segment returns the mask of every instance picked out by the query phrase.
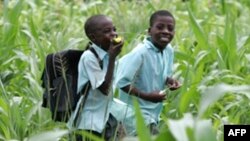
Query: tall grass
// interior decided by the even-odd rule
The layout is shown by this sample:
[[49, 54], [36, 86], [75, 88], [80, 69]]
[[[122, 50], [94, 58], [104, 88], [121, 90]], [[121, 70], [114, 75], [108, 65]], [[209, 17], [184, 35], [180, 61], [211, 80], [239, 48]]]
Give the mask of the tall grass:
[[[54, 140], [58, 139], [67, 140], [68, 131], [64, 124], [51, 121], [49, 109], [41, 109], [42, 91], [40, 78], [44, 67], [45, 56], [49, 53], [70, 48], [84, 49], [88, 40], [84, 34], [83, 26], [87, 17], [99, 13], [110, 15], [117, 27], [119, 34], [125, 37], [125, 44], [121, 56], [130, 51], [147, 33], [149, 14], [158, 9], [168, 9], [173, 13], [176, 19], [176, 34], [172, 43], [175, 48], [175, 66], [174, 77], [178, 78], [183, 84], [181, 89], [168, 95], [168, 99], [164, 103], [164, 108], [162, 115], [161, 134], [149, 140], [163, 141], [168, 140], [186, 141], [223, 140], [223, 124], [250, 124], [249, 100], [250, 96], [249, 86], [250, 82], [250, 47], [249, 22], [250, 4], [248, 0], [237, 1], [229, 0], [191, 0], [186, 2], [166, 0], [140, 1], [127, 1], [117, 0], [117, 2], [107, 0], [103, 1], [57, 0], [40, 1], [34, 0], [2, 0], [0, 4], [0, 61], [1, 65], [0, 70], [0, 140], [35, 140], [39, 139]], [[136, 110], [139, 131], [138, 140], [142, 140], [147, 136], [143, 136], [144, 128], [144, 123], [140, 121], [140, 110]]]

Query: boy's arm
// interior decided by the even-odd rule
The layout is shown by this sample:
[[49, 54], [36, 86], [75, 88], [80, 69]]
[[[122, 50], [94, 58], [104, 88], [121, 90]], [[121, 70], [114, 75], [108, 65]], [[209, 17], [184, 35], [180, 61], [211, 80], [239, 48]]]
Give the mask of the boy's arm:
[[161, 93], [158, 91], [153, 92], [149, 93], [145, 93], [130, 85], [128, 85], [122, 88], [121, 89], [125, 92], [130, 95], [133, 95], [142, 99], [156, 103], [159, 102], [161, 102], [166, 99], [165, 96], [167, 95], [163, 94], [159, 94]]
[[107, 70], [104, 81], [98, 88], [104, 95], [108, 95], [110, 90], [112, 90], [111, 87], [114, 71], [116, 56], [121, 52], [121, 48], [122, 48], [124, 42], [123, 41], [117, 45], [113, 46], [111, 46], [108, 52], [109, 54], [109, 61], [108, 65]]
[[115, 62], [115, 58], [109, 58], [109, 60], [107, 72], [105, 76], [105, 80], [104, 81], [98, 88], [104, 95], [108, 95], [109, 93], [110, 88], [112, 79], [113, 77], [114, 68]]

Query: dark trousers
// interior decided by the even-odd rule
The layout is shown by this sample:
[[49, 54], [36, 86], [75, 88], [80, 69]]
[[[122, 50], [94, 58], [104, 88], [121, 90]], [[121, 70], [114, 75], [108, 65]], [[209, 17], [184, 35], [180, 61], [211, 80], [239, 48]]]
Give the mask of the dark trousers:
[[149, 130], [150, 128], [150, 133], [151, 135], [155, 135], [159, 134], [159, 130], [156, 123], [152, 123], [148, 125]]
[[[105, 140], [106, 141], [110, 141], [116, 136], [116, 132], [118, 124], [117, 120], [115, 118], [112, 114], [110, 114], [107, 122], [105, 126], [105, 128], [103, 132], [101, 133], [96, 132], [96, 131], [89, 130], [85, 130], [85, 131], [90, 133], [96, 136], [102, 138], [102, 136]], [[77, 134], [76, 137], [76, 141], [92, 141], [92, 140], [86, 137], [84, 137], [81, 135]]]

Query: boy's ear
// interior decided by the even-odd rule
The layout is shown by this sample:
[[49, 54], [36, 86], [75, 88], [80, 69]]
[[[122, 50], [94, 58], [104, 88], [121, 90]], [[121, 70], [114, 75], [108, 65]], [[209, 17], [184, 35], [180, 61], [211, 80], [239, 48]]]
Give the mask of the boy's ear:
[[94, 41], [95, 39], [95, 38], [94, 34], [90, 33], [89, 36], [90, 40]]
[[149, 27], [148, 29], [148, 33], [150, 36], [151, 28], [152, 27]]

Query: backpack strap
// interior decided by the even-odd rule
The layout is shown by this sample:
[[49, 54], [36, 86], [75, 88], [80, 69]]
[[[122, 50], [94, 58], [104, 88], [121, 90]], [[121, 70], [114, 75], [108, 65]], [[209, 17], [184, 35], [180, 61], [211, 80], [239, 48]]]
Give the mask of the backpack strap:
[[99, 57], [97, 53], [94, 48], [90, 47], [89, 50], [94, 54], [98, 61], [100, 68], [103, 69], [103, 62]]

